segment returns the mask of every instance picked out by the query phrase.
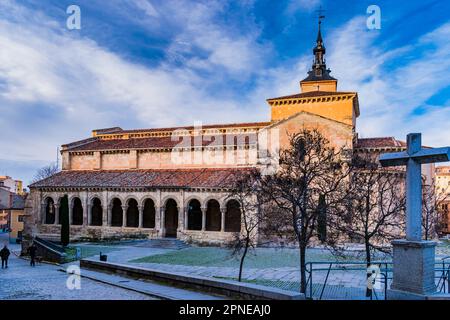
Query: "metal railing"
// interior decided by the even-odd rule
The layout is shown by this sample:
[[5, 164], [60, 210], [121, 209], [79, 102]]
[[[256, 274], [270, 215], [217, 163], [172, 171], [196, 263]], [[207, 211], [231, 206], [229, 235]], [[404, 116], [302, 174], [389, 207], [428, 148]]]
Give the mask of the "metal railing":
[[443, 293], [449, 293], [450, 291], [450, 256], [448, 256], [441, 259], [441, 262], [437, 262], [435, 263], [440, 265], [437, 269], [435, 266], [435, 274], [437, 270], [440, 274], [440, 276], [437, 283], [437, 288], [438, 292]]
[[55, 251], [60, 253], [64, 253], [65, 252], [63, 247], [52, 242], [41, 238], [36, 236], [34, 239], [35, 242], [43, 246], [51, 249]]
[[[387, 291], [392, 281], [392, 270], [393, 265], [392, 261], [377, 261], [371, 262], [370, 266], [376, 266], [378, 269], [376, 280], [376, 286], [372, 289], [367, 289], [367, 272], [368, 270], [366, 262], [354, 261], [345, 262], [329, 261], [324, 262], [309, 262], [306, 267], [307, 277], [306, 288], [307, 286], [306, 298], [318, 300], [327, 299], [348, 299], [350, 295], [355, 299], [362, 299], [379, 300], [387, 298]], [[450, 293], [450, 256], [435, 262], [435, 275], [437, 290], [440, 293]], [[343, 277], [350, 275], [359, 276], [359, 281], [365, 284], [355, 287], [354, 282], [351, 286], [347, 286], [340, 284]], [[326, 290], [331, 291], [331, 287], [337, 287], [339, 290], [334, 290], [334, 294], [326, 295]], [[337, 284], [330, 284], [330, 279], [332, 279]]]

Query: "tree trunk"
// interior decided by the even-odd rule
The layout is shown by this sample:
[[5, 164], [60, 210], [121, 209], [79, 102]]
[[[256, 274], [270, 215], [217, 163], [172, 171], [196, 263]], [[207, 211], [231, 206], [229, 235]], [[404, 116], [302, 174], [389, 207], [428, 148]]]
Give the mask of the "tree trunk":
[[[365, 242], [366, 260], [366, 267], [369, 268], [371, 264], [370, 243], [369, 245], [369, 239], [366, 239]], [[372, 295], [372, 288], [371, 290], [368, 286], [366, 289], [366, 297], [371, 297]], [[372, 274], [368, 272], [366, 273], [367, 277], [367, 284], [370, 278]]]
[[249, 243], [249, 239], [247, 238], [245, 243], [245, 247], [242, 257], [241, 255], [239, 270], [239, 274], [238, 281], [241, 282], [242, 278], [243, 267], [245, 258], [248, 251]]
[[300, 241], [299, 245], [300, 259], [300, 292], [304, 294], [306, 293], [306, 245]]

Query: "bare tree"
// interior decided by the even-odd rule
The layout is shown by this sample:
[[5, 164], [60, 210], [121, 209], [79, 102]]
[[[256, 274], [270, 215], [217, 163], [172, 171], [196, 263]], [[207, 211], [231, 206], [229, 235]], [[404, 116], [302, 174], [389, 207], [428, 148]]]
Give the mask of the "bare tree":
[[424, 232], [424, 239], [427, 240], [439, 237], [440, 234], [443, 227], [442, 213], [438, 210], [442, 207], [442, 204], [449, 200], [448, 188], [443, 190], [436, 190], [435, 185], [435, 179], [433, 179], [430, 184], [424, 184], [423, 189], [422, 225]]
[[291, 217], [289, 222], [299, 246], [300, 262], [300, 290], [303, 294], [306, 290], [306, 249], [312, 238], [317, 237], [317, 230], [318, 218], [321, 212], [333, 210], [342, 200], [342, 191], [349, 176], [349, 167], [346, 163], [343, 150], [337, 150], [329, 144], [328, 140], [316, 129], [311, 130], [303, 129], [298, 133], [290, 137], [290, 147], [280, 152], [279, 165], [274, 174], [263, 176], [259, 181], [264, 202], [269, 202], [280, 211], [286, 213]]
[[[370, 266], [375, 252], [390, 252], [389, 242], [401, 235], [402, 226], [404, 222], [405, 196], [404, 187], [404, 171], [389, 171], [379, 167], [377, 161], [368, 156], [364, 157], [356, 156], [353, 160], [352, 167], [345, 204], [340, 210], [335, 210], [329, 220], [329, 229], [333, 235], [332, 242], [336, 249], [343, 241], [358, 242], [363, 242], [365, 250], [365, 259], [368, 267]], [[367, 296], [371, 296], [371, 290], [367, 290]]]
[[258, 241], [257, 236], [258, 227], [259, 227], [263, 219], [263, 211], [261, 210], [260, 193], [258, 185], [258, 181], [260, 176], [258, 172], [253, 171], [240, 178], [235, 184], [229, 196], [229, 198], [236, 200], [239, 204], [239, 208], [241, 212], [241, 232], [236, 232], [234, 236], [234, 240], [230, 243], [230, 247], [233, 247], [233, 256], [240, 256], [239, 272], [238, 279], [239, 283], [242, 279], [242, 276], [245, 258], [246, 258], [248, 253], [256, 247]]
[[36, 173], [31, 181], [31, 183], [34, 183], [47, 178], [59, 172], [60, 171], [58, 166], [57, 163], [53, 163], [39, 169]]
[[370, 265], [374, 251], [390, 252], [390, 248], [385, 245], [400, 235], [404, 221], [405, 197], [404, 186], [404, 172], [397, 170], [391, 171], [380, 168], [377, 162], [369, 157], [356, 156], [352, 164], [353, 168], [346, 198], [346, 205], [342, 207], [343, 211], [336, 210], [334, 215], [330, 222], [329, 229], [334, 231], [343, 239], [363, 242], [365, 250], [365, 259], [368, 266]]

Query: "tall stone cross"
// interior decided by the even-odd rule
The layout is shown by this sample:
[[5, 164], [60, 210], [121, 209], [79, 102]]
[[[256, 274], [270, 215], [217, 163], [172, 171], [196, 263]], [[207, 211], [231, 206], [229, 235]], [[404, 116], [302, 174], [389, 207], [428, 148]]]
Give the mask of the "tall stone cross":
[[412, 133], [407, 136], [407, 149], [405, 152], [384, 154], [380, 156], [380, 162], [383, 167], [392, 166], [407, 166], [406, 179], [406, 239], [410, 241], [422, 241], [422, 182], [421, 165], [442, 162], [450, 161], [450, 147], [438, 148], [422, 148], [420, 133]]
[[424, 299], [436, 293], [436, 288], [434, 276], [435, 254], [435, 247], [436, 243], [432, 241], [422, 241], [422, 182], [421, 165], [440, 162], [445, 162], [450, 160], [450, 147], [438, 148], [422, 148], [420, 133], [412, 133], [407, 136], [407, 148], [406, 152], [382, 154], [379, 159], [380, 162], [383, 167], [394, 166], [406, 166], [406, 240], [395, 240], [392, 242], [393, 248], [393, 281], [387, 295], [389, 299]]

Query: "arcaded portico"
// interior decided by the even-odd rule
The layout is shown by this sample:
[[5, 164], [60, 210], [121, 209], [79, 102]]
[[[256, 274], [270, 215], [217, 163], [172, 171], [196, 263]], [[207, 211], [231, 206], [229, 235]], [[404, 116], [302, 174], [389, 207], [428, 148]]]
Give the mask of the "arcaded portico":
[[[244, 170], [220, 169], [195, 169], [185, 171], [165, 170], [122, 172], [129, 177], [136, 175], [136, 177], [151, 173], [155, 179], [167, 174], [176, 180], [178, 175], [185, 177], [191, 175], [196, 178], [190, 182], [191, 187], [185, 186], [158, 188], [146, 187], [147, 191], [140, 188], [118, 187], [124, 182], [122, 174], [109, 183], [118, 183], [118, 186], [101, 188], [93, 186], [51, 187], [53, 183], [62, 184], [57, 179], [64, 179], [74, 186], [78, 181], [90, 184], [89, 173], [77, 172], [77, 178], [64, 171], [50, 180], [41, 182], [40, 193], [35, 193], [33, 199], [40, 209], [38, 216], [37, 231], [41, 237], [51, 238], [59, 233], [60, 228], [61, 200], [64, 196], [68, 196], [69, 208], [69, 221], [72, 240], [142, 237], [175, 237], [188, 241], [218, 243], [231, 239], [234, 232], [241, 232], [241, 217], [239, 203], [230, 197], [228, 191], [220, 185], [220, 181], [232, 179]], [[207, 188], [198, 186], [199, 182], [204, 183], [206, 178], [214, 175], [213, 184]]]

